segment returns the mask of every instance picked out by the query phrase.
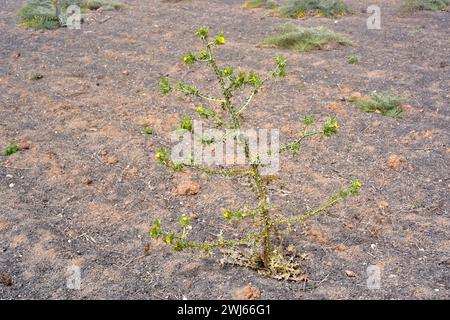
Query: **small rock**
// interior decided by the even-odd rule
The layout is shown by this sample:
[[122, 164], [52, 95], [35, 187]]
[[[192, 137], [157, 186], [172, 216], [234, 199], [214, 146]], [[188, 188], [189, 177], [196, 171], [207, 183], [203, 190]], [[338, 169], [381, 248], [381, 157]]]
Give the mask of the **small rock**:
[[200, 217], [195, 213], [192, 213], [189, 215], [192, 220], [196, 220]]
[[378, 207], [381, 209], [385, 209], [389, 207], [389, 203], [385, 201], [381, 201], [378, 203]]
[[350, 249], [347, 247], [343, 245], [338, 245], [335, 249], [336, 252], [341, 253], [347, 253]]
[[31, 81], [34, 81], [42, 79], [44, 76], [42, 74], [38, 73], [31, 72], [27, 75], [27, 79]]
[[113, 155], [113, 156], [108, 157], [106, 161], [108, 164], [112, 165], [118, 163], [118, 161], [117, 157]]
[[332, 102], [332, 103], [328, 105], [328, 109], [333, 112], [337, 114], [338, 114], [342, 115], [346, 113], [341, 104], [340, 104], [336, 102]]
[[104, 156], [108, 155], [108, 151], [105, 149], [104, 149], [100, 151], [100, 155], [103, 156]]
[[400, 156], [394, 154], [389, 156], [387, 162], [387, 166], [392, 169], [395, 169], [401, 166], [403, 166], [402, 165], [404, 161]]
[[86, 177], [84, 177], [81, 179], [81, 183], [87, 185], [91, 185], [93, 182], [90, 178]]
[[381, 125], [381, 121], [377, 120], [375, 120], [371, 122], [371, 126], [375, 128], [379, 127]]
[[174, 190], [172, 195], [182, 195], [184, 196], [189, 195], [193, 195], [197, 194], [200, 190], [200, 186], [197, 182], [189, 180], [185, 180], [181, 182], [180, 182]]
[[327, 238], [319, 229], [313, 228], [308, 231], [308, 236], [312, 238], [318, 242], [322, 244], [323, 244], [327, 243], [328, 239]]
[[16, 184], [13, 183], [9, 184], [9, 188], [13, 188], [15, 185]]
[[349, 277], [356, 277], [356, 273], [350, 270], [345, 270], [346, 275]]
[[433, 138], [433, 133], [431, 132], [433, 131], [427, 130], [423, 132], [422, 133], [423, 137], [428, 138], [430, 140], [434, 139]]
[[12, 278], [9, 276], [1, 272], [0, 273], [0, 284], [2, 284], [6, 286], [12, 286], [13, 282], [12, 283]]
[[129, 75], [129, 71], [127, 70], [125, 70], [121, 72], [123, 73], [121, 74], [125, 75]]
[[350, 88], [348, 87], [344, 87], [342, 88], [341, 88], [340, 92], [343, 94], [349, 94], [353, 92], [354, 91]]
[[410, 105], [408, 104], [404, 104], [400, 106], [400, 107], [402, 111], [402, 112], [406, 113], [410, 113], [413, 109], [414, 108]]
[[236, 290], [233, 295], [234, 299], [239, 300], [254, 300], [260, 298], [261, 294], [261, 291], [257, 288], [253, 286], [249, 285], [243, 287]]
[[30, 141], [23, 141], [19, 143], [18, 146], [21, 150], [26, 150], [30, 149], [31, 143]]
[[9, 174], [8, 175], [7, 173], [6, 178], [13, 178], [13, 175]]

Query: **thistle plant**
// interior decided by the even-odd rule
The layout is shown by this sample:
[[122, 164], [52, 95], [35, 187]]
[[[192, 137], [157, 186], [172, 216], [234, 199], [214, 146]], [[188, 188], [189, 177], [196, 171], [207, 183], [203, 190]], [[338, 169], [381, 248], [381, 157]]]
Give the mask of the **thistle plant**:
[[[292, 224], [299, 223], [304, 225], [307, 220], [326, 211], [349, 196], [357, 194], [361, 186], [360, 182], [353, 180], [347, 188], [338, 192], [313, 211], [301, 214], [285, 215], [270, 203], [267, 187], [272, 178], [263, 174], [264, 163], [260, 160], [264, 157], [260, 153], [256, 157], [251, 154], [248, 140], [242, 133], [244, 120], [243, 115], [249, 108], [254, 98], [271, 79], [280, 78], [287, 76], [287, 60], [281, 56], [276, 56], [274, 68], [266, 78], [254, 71], [237, 71], [231, 66], [221, 67], [216, 59], [215, 51], [227, 42], [223, 33], [210, 37], [208, 28], [202, 27], [194, 33], [202, 41], [203, 49], [197, 52], [190, 51], [182, 58], [186, 65], [203, 64], [213, 72], [222, 96], [217, 97], [203, 92], [198, 88], [182, 81], [173, 85], [167, 76], [160, 78], [160, 90], [165, 95], [174, 91], [193, 97], [208, 105], [197, 106], [196, 111], [200, 118], [210, 121], [213, 125], [237, 132], [233, 137], [237, 146], [242, 150], [246, 160], [246, 165], [227, 168], [208, 167], [196, 162], [193, 156], [188, 161], [176, 162], [171, 159], [167, 148], [160, 148], [155, 157], [163, 165], [175, 171], [191, 168], [210, 175], [225, 176], [231, 178], [244, 177], [248, 179], [249, 186], [255, 195], [256, 206], [226, 209], [220, 214], [229, 225], [238, 227], [239, 222], [249, 221], [250, 229], [246, 223], [246, 233], [241, 237], [225, 238], [222, 232], [212, 241], [198, 241], [192, 238], [193, 224], [188, 216], [181, 216], [178, 221], [178, 232], [174, 227], [167, 230], [160, 220], [155, 220], [148, 234], [155, 239], [160, 239], [178, 251], [186, 249], [198, 249], [210, 252], [220, 249], [225, 253], [226, 261], [255, 269], [265, 275], [286, 279], [300, 279], [302, 272], [296, 261], [284, 253], [280, 233], [281, 228], [289, 229]], [[297, 153], [304, 142], [314, 136], [324, 138], [333, 136], [339, 128], [336, 119], [330, 118], [318, 127], [313, 117], [307, 115], [303, 121], [303, 129], [297, 138], [274, 149], [268, 149], [267, 154], [279, 154], [287, 152]], [[190, 117], [183, 117], [180, 124], [181, 129], [192, 132], [192, 122]]]

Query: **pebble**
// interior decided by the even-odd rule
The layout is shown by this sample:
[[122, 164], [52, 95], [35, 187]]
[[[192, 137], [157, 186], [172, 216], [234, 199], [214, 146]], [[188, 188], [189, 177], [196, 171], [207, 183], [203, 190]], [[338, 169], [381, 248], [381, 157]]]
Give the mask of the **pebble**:
[[9, 184], [9, 188], [13, 188], [15, 185], [16, 184], [13, 183]]

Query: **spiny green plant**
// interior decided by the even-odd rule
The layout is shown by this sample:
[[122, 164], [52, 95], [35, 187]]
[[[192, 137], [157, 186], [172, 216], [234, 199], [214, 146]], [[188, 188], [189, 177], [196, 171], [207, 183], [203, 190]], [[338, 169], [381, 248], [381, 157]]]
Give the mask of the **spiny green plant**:
[[301, 18], [309, 15], [329, 17], [334, 17], [346, 15], [352, 12], [351, 8], [341, 0], [290, 0], [284, 5], [278, 8], [278, 15], [282, 17], [293, 18]]
[[4, 149], [4, 154], [5, 156], [9, 156], [20, 151], [21, 150], [19, 146], [15, 143], [11, 143], [9, 146]]
[[[166, 95], [173, 90], [202, 101], [209, 105], [197, 107], [196, 112], [203, 119], [210, 121], [216, 126], [236, 132], [234, 140], [245, 156], [247, 165], [224, 167], [210, 167], [197, 163], [194, 157], [182, 162], [174, 162], [169, 156], [168, 150], [162, 146], [154, 156], [163, 165], [177, 172], [186, 168], [198, 170], [203, 173], [231, 178], [246, 178], [250, 188], [254, 193], [257, 201], [257, 206], [246, 206], [235, 209], [227, 209], [222, 212], [223, 219], [231, 226], [238, 227], [238, 222], [248, 221], [243, 236], [226, 238], [222, 232], [213, 240], [195, 240], [203, 235], [191, 235], [193, 227], [189, 217], [181, 216], [178, 220], [178, 229], [164, 227], [160, 219], [155, 220], [148, 234], [155, 239], [159, 239], [177, 251], [188, 249], [198, 249], [210, 252], [220, 248], [225, 255], [225, 262], [237, 264], [255, 269], [262, 274], [282, 279], [298, 280], [302, 271], [295, 259], [284, 254], [280, 232], [281, 228], [288, 228], [295, 223], [303, 224], [309, 219], [324, 212], [349, 196], [357, 194], [361, 186], [360, 182], [353, 180], [347, 189], [339, 191], [318, 208], [304, 214], [285, 215], [269, 201], [267, 186], [272, 180], [270, 176], [263, 175], [264, 164], [259, 160], [265, 154], [251, 155], [249, 141], [242, 133], [244, 120], [242, 115], [249, 107], [254, 97], [271, 78], [279, 78], [287, 76], [287, 60], [281, 56], [276, 57], [274, 70], [265, 77], [254, 71], [235, 70], [232, 66], [220, 66], [216, 59], [216, 50], [227, 41], [222, 33], [210, 38], [208, 28], [202, 27], [194, 33], [203, 43], [203, 49], [197, 52], [190, 51], [182, 58], [187, 65], [202, 64], [213, 72], [221, 92], [220, 96], [205, 93], [195, 86], [180, 81], [174, 87], [166, 76], [160, 79], [161, 92]], [[308, 116], [304, 120], [303, 128], [297, 138], [277, 148], [272, 147], [266, 154], [272, 154], [289, 152], [297, 153], [306, 139], [316, 136], [323, 138], [333, 136], [340, 127], [334, 118], [330, 118], [321, 126], [315, 125], [314, 117]]]
[[277, 2], [276, 2], [272, 0], [249, 0], [244, 3], [243, 7], [246, 8], [250, 9], [257, 8], [273, 9], [276, 8], [278, 6]]
[[64, 13], [70, 5], [75, 5], [79, 6], [81, 10], [85, 12], [91, 10], [95, 10], [101, 7], [105, 9], [120, 9], [121, 4], [112, 0], [28, 0], [24, 6], [20, 8], [17, 14], [20, 19], [20, 25], [26, 27], [31, 27], [35, 29], [55, 29], [64, 26], [65, 15]]
[[404, 0], [402, 4], [402, 9], [403, 11], [410, 12], [420, 10], [431, 10], [429, 11], [445, 10], [449, 8], [450, 4], [450, 0]]
[[377, 112], [390, 117], [397, 117], [401, 116], [402, 111], [401, 106], [406, 100], [405, 98], [391, 93], [382, 93], [378, 94], [374, 94], [369, 97], [358, 98], [354, 99], [350, 99], [351, 102], [354, 102], [357, 107], [364, 111], [369, 112]]
[[280, 48], [295, 50], [301, 52], [305, 52], [314, 50], [318, 50], [339, 45], [350, 45], [351, 41], [345, 36], [324, 27], [302, 27], [290, 24], [281, 26], [277, 30], [277, 34], [264, 40], [260, 45], [263, 46], [272, 46]]

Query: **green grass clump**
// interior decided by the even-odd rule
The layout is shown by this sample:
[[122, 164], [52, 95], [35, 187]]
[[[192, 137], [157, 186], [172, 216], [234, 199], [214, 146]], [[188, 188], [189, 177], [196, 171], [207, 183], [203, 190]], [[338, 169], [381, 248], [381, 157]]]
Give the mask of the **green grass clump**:
[[351, 13], [351, 8], [341, 0], [289, 0], [287, 3], [279, 8], [278, 13], [281, 17], [294, 18], [299, 18], [304, 17], [308, 15], [314, 15], [319, 16], [330, 17], [343, 16]]
[[399, 96], [389, 93], [382, 93], [378, 94], [374, 94], [369, 98], [359, 98], [352, 101], [359, 108], [364, 111], [369, 112], [377, 112], [387, 116], [396, 118], [400, 116], [402, 111], [401, 106], [406, 100], [404, 97]]
[[272, 46], [280, 48], [295, 50], [301, 52], [324, 49], [328, 47], [333, 47], [339, 45], [348, 45], [352, 43], [348, 38], [325, 27], [301, 27], [293, 25], [284, 25], [278, 29], [278, 33], [275, 35], [265, 40], [260, 44], [263, 46]]
[[450, 0], [404, 0], [402, 4], [402, 8], [403, 10], [408, 12], [420, 10], [429, 10], [433, 11], [442, 10], [448, 9], [448, 8], [450, 4]]
[[[26, 27], [31, 27], [35, 29], [55, 29], [64, 25], [65, 15], [67, 8], [71, 5], [79, 6], [82, 11], [96, 10], [101, 7], [105, 9], [120, 9], [121, 4], [112, 0], [28, 0], [24, 6], [20, 8], [17, 14], [21, 21], [20, 21], [19, 25]], [[60, 15], [58, 16], [56, 4], [59, 3]]]
[[147, 135], [152, 135], [153, 133], [153, 129], [151, 127], [145, 126], [147, 127], [144, 127], [142, 132]]
[[20, 151], [21, 149], [15, 143], [11, 143], [6, 149], [5, 147], [4, 154], [5, 156], [9, 156]]
[[278, 5], [275, 1], [271, 0], [249, 0], [244, 3], [244, 8], [252, 9], [255, 8], [275, 9]]
[[355, 55], [353, 55], [349, 57], [348, 58], [347, 62], [350, 64], [357, 64], [359, 61], [359, 57]]

